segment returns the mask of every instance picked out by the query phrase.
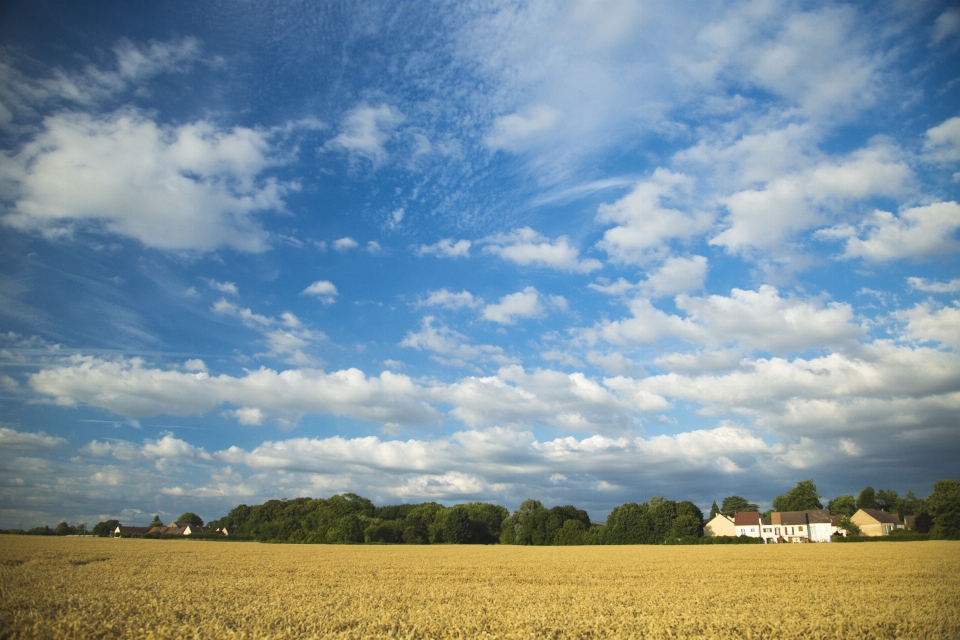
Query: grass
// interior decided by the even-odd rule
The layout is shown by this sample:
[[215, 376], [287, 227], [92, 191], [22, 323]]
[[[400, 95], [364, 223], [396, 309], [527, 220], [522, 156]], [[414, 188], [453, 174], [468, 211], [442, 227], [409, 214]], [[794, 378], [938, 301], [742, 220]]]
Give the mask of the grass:
[[154, 540], [1, 536], [0, 541], [0, 638], [218, 638], [389, 637], [412, 638], [640, 637], [767, 638], [960, 638], [960, 542], [913, 542], [862, 544], [579, 547], [262, 545], [257, 543], [211, 544], [199, 541], [173, 545]]

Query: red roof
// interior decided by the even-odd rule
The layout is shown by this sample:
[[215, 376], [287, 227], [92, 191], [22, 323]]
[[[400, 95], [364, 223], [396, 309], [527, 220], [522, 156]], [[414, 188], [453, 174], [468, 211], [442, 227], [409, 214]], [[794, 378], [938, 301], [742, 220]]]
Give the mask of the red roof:
[[735, 526], [760, 525], [760, 514], [756, 511], [749, 512], [738, 512], [735, 516], [734, 522]]

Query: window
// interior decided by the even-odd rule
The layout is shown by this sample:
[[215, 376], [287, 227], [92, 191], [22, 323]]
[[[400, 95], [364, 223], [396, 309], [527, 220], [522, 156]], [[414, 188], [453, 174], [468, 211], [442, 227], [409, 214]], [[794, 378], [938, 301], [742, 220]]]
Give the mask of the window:
[[802, 532], [803, 530], [803, 526], [799, 526], [798, 529], [799, 532]]

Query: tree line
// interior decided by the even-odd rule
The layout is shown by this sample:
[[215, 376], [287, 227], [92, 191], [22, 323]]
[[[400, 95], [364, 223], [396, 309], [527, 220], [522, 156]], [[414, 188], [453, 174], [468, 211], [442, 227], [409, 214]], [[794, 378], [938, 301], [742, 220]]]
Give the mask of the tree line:
[[[547, 507], [537, 500], [526, 500], [512, 514], [503, 506], [475, 501], [448, 507], [435, 502], [378, 506], [362, 496], [348, 492], [324, 499], [302, 498], [269, 501], [255, 506], [239, 505], [222, 518], [207, 523], [208, 530], [228, 529], [231, 538], [268, 542], [354, 544], [512, 544], [545, 546], [607, 544], [709, 544], [739, 542], [754, 543], [760, 539], [735, 539], [703, 538], [704, 515], [694, 503], [655, 496], [645, 503], [626, 503], [613, 509], [604, 523], [592, 523], [586, 511], [571, 505]], [[934, 491], [926, 498], [917, 498], [911, 491], [901, 498], [895, 490], [866, 487], [857, 496], [841, 495], [827, 502], [831, 514], [843, 516], [840, 526], [856, 536], [858, 529], [849, 519], [858, 508], [875, 508], [905, 516], [916, 516], [916, 531], [936, 539], [960, 539], [960, 480], [946, 479], [934, 483]], [[825, 508], [812, 479], [800, 481], [794, 488], [774, 499], [772, 511], [800, 511]], [[712, 504], [709, 519], [720, 513], [732, 517], [738, 512], [758, 511], [758, 506], [735, 494]], [[72, 535], [86, 533], [86, 524], [73, 527], [64, 522], [55, 528], [36, 528], [24, 533], [43, 535]], [[109, 520], [97, 524], [90, 533], [109, 536], [120, 522]], [[180, 524], [204, 525], [200, 517], [189, 511], [176, 520]], [[150, 525], [162, 527], [159, 516]], [[221, 539], [223, 534], [200, 534]]]

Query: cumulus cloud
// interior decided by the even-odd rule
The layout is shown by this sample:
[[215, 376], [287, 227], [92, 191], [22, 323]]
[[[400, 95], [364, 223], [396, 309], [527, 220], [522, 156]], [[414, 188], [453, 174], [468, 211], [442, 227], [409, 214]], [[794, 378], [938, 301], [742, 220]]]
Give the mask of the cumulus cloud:
[[437, 306], [448, 309], [455, 310], [466, 308], [476, 308], [483, 305], [483, 300], [474, 296], [469, 292], [465, 290], [458, 292], [452, 292], [444, 288], [428, 292], [428, 296], [418, 302], [416, 306]]
[[324, 304], [330, 304], [334, 303], [338, 294], [337, 288], [332, 282], [325, 280], [318, 280], [307, 287], [301, 292], [302, 294], [315, 296], [321, 300]]
[[711, 295], [697, 298], [682, 293], [675, 298], [674, 303], [684, 316], [668, 314], [653, 306], [648, 298], [637, 298], [629, 302], [632, 318], [602, 322], [581, 333], [589, 343], [601, 339], [612, 344], [653, 343], [670, 338], [677, 338], [699, 345], [714, 345], [737, 344], [746, 348], [781, 353], [811, 348], [820, 349], [854, 341], [863, 335], [863, 328], [855, 322], [852, 309], [849, 304], [781, 296], [775, 287], [763, 285], [756, 291], [733, 289], [730, 296]]
[[568, 237], [562, 236], [552, 241], [527, 226], [514, 230], [506, 235], [502, 233], [483, 239], [485, 252], [494, 254], [521, 265], [537, 265], [572, 272], [587, 273], [603, 267], [597, 259], [580, 259], [578, 249], [570, 245]]
[[932, 281], [927, 281], [926, 279], [917, 277], [910, 277], [907, 279], [910, 287], [915, 290], [933, 293], [954, 293], [960, 291], [960, 278], [953, 279], [948, 282]]
[[[960, 161], [960, 116], [948, 119], [939, 125], [928, 130], [925, 135], [923, 150], [923, 158], [934, 162], [951, 163]], [[956, 14], [960, 17], [960, 9]]]
[[433, 255], [437, 257], [453, 258], [456, 257], [468, 257], [470, 248], [472, 244], [469, 240], [462, 239], [455, 242], [449, 239], [443, 239], [432, 245], [421, 245], [417, 253], [421, 257], [428, 255]]
[[844, 205], [873, 196], [895, 196], [905, 194], [913, 179], [913, 172], [900, 157], [900, 151], [887, 143], [877, 142], [837, 160], [824, 160], [798, 171], [785, 173], [771, 179], [760, 188], [752, 187], [718, 198], [728, 212], [723, 219], [724, 230], [710, 240], [711, 244], [722, 246], [734, 254], [755, 248], [766, 251], [774, 250], [791, 240], [793, 234], [822, 224], [826, 215], [840, 215]]
[[653, 297], [665, 296], [695, 291], [703, 288], [708, 268], [707, 259], [699, 255], [688, 257], [668, 257], [661, 266], [647, 277], [639, 286], [644, 291]]
[[345, 237], [335, 240], [332, 244], [334, 249], [340, 252], [344, 252], [359, 246], [359, 244], [353, 237]]
[[0, 450], [13, 451], [48, 451], [65, 446], [68, 442], [62, 438], [47, 435], [43, 432], [21, 432], [5, 427], [0, 427]]
[[406, 376], [384, 371], [379, 377], [368, 377], [355, 368], [330, 373], [307, 368], [278, 371], [265, 368], [247, 372], [241, 377], [180, 372], [147, 367], [138, 359], [105, 360], [87, 356], [76, 356], [63, 365], [46, 368], [30, 377], [30, 386], [37, 392], [68, 406], [79, 402], [131, 417], [204, 414], [221, 405], [230, 404], [243, 409], [257, 409], [270, 418], [294, 423], [305, 413], [332, 414], [379, 422], [395, 422], [408, 425], [428, 425], [438, 422], [439, 413], [420, 399], [424, 391]]
[[485, 306], [482, 312], [482, 318], [504, 325], [512, 325], [519, 319], [539, 317], [546, 311], [541, 299], [540, 293], [531, 285], [521, 291], [503, 296], [498, 303], [492, 303]]
[[877, 210], [857, 227], [842, 225], [818, 231], [817, 235], [824, 239], [845, 241], [844, 258], [862, 258], [872, 261], [886, 261], [898, 259], [909, 259], [918, 260], [931, 256], [958, 252], [960, 244], [954, 237], [960, 226], [960, 204], [950, 201], [909, 208], [900, 212], [898, 217], [889, 212]]
[[904, 337], [921, 342], [935, 342], [960, 350], [960, 302], [954, 301], [953, 306], [941, 307], [930, 302], [920, 303], [909, 309], [896, 312], [893, 316], [898, 320], [905, 323]]
[[607, 230], [597, 247], [607, 252], [614, 261], [633, 264], [642, 264], [666, 252], [666, 243], [673, 240], [685, 240], [706, 230], [712, 223], [712, 216], [706, 213], [686, 211], [693, 181], [685, 175], [658, 168], [650, 178], [639, 182], [629, 194], [611, 204], [603, 204], [598, 208], [597, 221], [603, 223], [614, 223], [618, 225]]
[[421, 322], [421, 329], [417, 332], [409, 331], [398, 346], [430, 351], [442, 357], [436, 359], [444, 364], [453, 364], [459, 366], [465, 366], [470, 362], [478, 359], [495, 361], [502, 364], [510, 360], [504, 356], [502, 347], [490, 345], [475, 345], [465, 336], [445, 326], [434, 326], [435, 317], [426, 315]]
[[255, 213], [284, 211], [284, 195], [296, 185], [264, 176], [264, 171], [280, 162], [269, 132], [241, 127], [226, 130], [203, 120], [179, 126], [160, 126], [136, 110], [128, 109], [108, 115], [59, 114], [46, 117], [38, 135], [0, 166], [0, 180], [7, 183], [12, 202], [2, 217], [3, 224], [25, 231], [39, 231], [56, 238], [78, 226], [131, 237], [150, 247], [171, 250], [211, 251], [223, 247], [255, 252], [267, 249], [269, 237], [256, 220]]
[[345, 151], [355, 157], [365, 158], [376, 166], [386, 161], [388, 156], [386, 145], [391, 138], [396, 127], [405, 120], [403, 114], [390, 105], [381, 105], [377, 107], [362, 104], [349, 111], [344, 117], [339, 134], [326, 143], [325, 148]]

